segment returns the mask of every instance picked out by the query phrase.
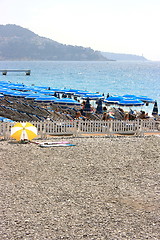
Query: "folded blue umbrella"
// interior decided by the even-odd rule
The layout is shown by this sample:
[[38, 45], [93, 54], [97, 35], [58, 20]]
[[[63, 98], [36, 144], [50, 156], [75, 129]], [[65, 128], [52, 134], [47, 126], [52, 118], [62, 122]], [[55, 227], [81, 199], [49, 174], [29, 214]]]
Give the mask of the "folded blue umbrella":
[[158, 115], [158, 106], [157, 101], [155, 101], [152, 113], [152, 115]]
[[99, 98], [98, 103], [96, 110], [96, 113], [101, 114], [103, 113], [102, 102], [101, 98], [100, 100]]
[[87, 98], [83, 111], [84, 112], [91, 112], [92, 111], [90, 102], [89, 98]]

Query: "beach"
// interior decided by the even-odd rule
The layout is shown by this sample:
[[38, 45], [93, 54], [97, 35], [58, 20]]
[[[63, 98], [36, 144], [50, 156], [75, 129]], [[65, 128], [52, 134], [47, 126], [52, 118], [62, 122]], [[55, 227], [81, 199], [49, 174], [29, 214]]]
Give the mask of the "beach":
[[[159, 208], [160, 208], [158, 191], [159, 183], [160, 137], [155, 136], [133, 137], [81, 137], [77, 138], [73, 137], [60, 137], [58, 141], [66, 140], [76, 145], [71, 147], [57, 147], [41, 148], [36, 144], [32, 143], [24, 144], [17, 143], [16, 141], [0, 141], [1, 175], [1, 226], [0, 239], [6, 240], [31, 239], [39, 240], [50, 239], [56, 240], [61, 239], [87, 240], [122, 239], [139, 239], [147, 240], [160, 239], [158, 220], [159, 220]], [[51, 140], [56, 142], [57, 138]]]
[[[128, 94], [133, 94], [137, 96], [146, 96], [155, 100], [157, 100], [159, 110], [160, 108], [159, 82], [160, 70], [160, 62], [153, 62], [149, 61], [145, 62], [133, 61], [129, 62], [123, 61], [109, 61], [111, 62], [105, 61], [101, 62], [85, 61], [69, 61], [62, 62], [64, 61], [0, 61], [0, 69], [31, 69], [31, 75], [27, 76], [23, 73], [10, 73], [5, 76], [0, 74], [0, 82], [4, 82], [9, 81], [13, 84], [23, 84], [29, 87], [34, 86], [39, 86], [54, 89], [52, 88], [65, 89], [73, 89], [86, 90], [93, 93], [99, 92], [100, 94], [104, 93], [105, 97], [109, 94], [111, 96], [115, 95], [122, 96]], [[140, 107], [133, 107], [132, 110], [138, 110], [136, 111], [144, 110], [149, 113], [152, 113], [153, 108], [153, 104], [149, 104], [145, 109]]]

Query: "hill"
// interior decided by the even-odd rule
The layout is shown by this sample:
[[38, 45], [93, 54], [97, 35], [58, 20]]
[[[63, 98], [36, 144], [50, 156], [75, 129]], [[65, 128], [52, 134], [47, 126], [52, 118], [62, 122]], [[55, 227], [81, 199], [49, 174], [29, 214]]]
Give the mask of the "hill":
[[0, 25], [0, 60], [56, 60], [62, 61], [60, 60], [68, 61], [66, 60], [73, 61], [104, 61], [108, 60], [98, 51], [95, 51], [90, 48], [86, 48], [79, 46], [65, 45], [44, 37], [39, 36], [33, 32], [25, 28], [12, 24], [5, 25]]
[[116, 53], [105, 52], [101, 52], [102, 55], [107, 58], [110, 59], [117, 61], [148, 61], [147, 59], [142, 56], [134, 55], [130, 54]]

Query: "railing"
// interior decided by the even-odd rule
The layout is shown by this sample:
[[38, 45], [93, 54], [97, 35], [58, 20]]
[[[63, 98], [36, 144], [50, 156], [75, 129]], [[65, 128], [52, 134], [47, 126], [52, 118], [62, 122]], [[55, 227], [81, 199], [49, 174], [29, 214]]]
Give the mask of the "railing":
[[[153, 120], [146, 120], [124, 121], [117, 120], [111, 121], [92, 121], [86, 120], [88, 121], [78, 120], [69, 120], [61, 121], [56, 121], [35, 122], [31, 122], [36, 128], [37, 126], [38, 133], [38, 137], [44, 138], [48, 135], [71, 135], [90, 134], [103, 134], [110, 135], [118, 133], [116, 134], [135, 134], [140, 135], [149, 132], [149, 133], [153, 133], [155, 132], [160, 133], [160, 122]], [[0, 122], [0, 136], [6, 138], [4, 139], [8, 139], [10, 138], [11, 128], [16, 123], [12, 122], [13, 123], [7, 122]]]

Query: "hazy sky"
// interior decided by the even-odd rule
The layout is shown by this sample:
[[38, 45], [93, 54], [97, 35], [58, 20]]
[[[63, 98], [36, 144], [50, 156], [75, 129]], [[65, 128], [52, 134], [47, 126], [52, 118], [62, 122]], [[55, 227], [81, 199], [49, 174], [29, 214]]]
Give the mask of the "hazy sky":
[[95, 50], [119, 53], [127, 53], [141, 55], [151, 60], [160, 60], [160, 0], [0, 0], [0, 24], [16, 24], [29, 29], [41, 36], [50, 38], [61, 43], [86, 47], [90, 47]]

